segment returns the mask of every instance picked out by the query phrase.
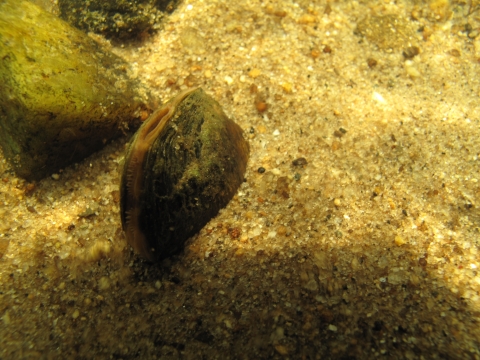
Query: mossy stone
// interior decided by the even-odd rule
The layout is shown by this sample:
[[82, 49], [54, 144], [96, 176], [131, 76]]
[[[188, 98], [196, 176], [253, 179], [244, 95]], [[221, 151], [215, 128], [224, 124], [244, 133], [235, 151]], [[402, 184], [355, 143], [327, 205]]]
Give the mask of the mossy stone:
[[77, 0], [59, 0], [58, 3], [61, 17], [72, 25], [80, 29], [97, 33], [111, 39], [121, 40], [121, 41], [140, 38], [144, 35], [156, 29], [159, 25], [166, 12], [171, 12], [176, 6], [179, 0], [139, 0], [135, 1], [125, 0], [105, 0], [99, 1]]
[[121, 127], [135, 119], [135, 113], [143, 103], [137, 93], [138, 85], [127, 76], [128, 64], [118, 57], [102, 49], [95, 41], [57, 17], [44, 11], [36, 5], [24, 0], [5, 0], [0, 3], [0, 98], [0, 143], [7, 158], [18, 175], [29, 180], [39, 179], [87, 156], [100, 148], [109, 140], [121, 133]]
[[393, 15], [386, 15], [382, 16], [369, 16], [362, 20], [357, 24], [356, 33], [365, 37], [372, 43], [376, 45], [383, 50], [395, 50], [402, 49], [415, 44], [418, 42], [415, 36], [415, 30], [410, 22], [401, 17]]

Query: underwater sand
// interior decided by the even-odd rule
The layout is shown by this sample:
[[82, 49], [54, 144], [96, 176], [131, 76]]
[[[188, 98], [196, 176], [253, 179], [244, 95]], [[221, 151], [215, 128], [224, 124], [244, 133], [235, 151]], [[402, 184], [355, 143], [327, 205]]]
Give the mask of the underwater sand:
[[[194, 237], [189, 240], [183, 253], [154, 266], [138, 258], [127, 244], [120, 224], [118, 187], [127, 137], [116, 141], [89, 158], [33, 185], [15, 176], [2, 156], [0, 160], [0, 325], [0, 359], [64, 358], [127, 359], [376, 359], [480, 359], [480, 230], [480, 106], [480, 37], [473, 32], [480, 27], [480, 10], [469, 13], [469, 1], [433, 1], [430, 5], [381, 1], [307, 2], [187, 0], [171, 15], [163, 30], [140, 45], [108, 48], [131, 63], [136, 76], [163, 102], [187, 87], [202, 86], [245, 131], [251, 150], [245, 181], [232, 201]], [[388, 25], [376, 26], [386, 19], [398, 19], [394, 32]]]

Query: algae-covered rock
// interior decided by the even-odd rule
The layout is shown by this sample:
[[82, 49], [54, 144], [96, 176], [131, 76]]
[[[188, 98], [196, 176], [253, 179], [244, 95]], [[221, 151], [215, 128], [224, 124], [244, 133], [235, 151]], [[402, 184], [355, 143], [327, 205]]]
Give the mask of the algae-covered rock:
[[404, 18], [393, 15], [387, 15], [383, 16], [371, 16], [364, 19], [357, 24], [356, 33], [365, 37], [372, 43], [376, 45], [383, 50], [391, 50], [402, 49], [414, 45], [418, 42], [415, 36], [415, 30], [411, 23]]
[[134, 115], [141, 105], [141, 101], [136, 92], [137, 84], [127, 77], [128, 65], [118, 57], [105, 51], [93, 40], [68, 24], [27, 1], [19, 0], [0, 0], [0, 144], [3, 148], [6, 158], [10, 161], [18, 175], [31, 180], [38, 179], [85, 157], [102, 147], [108, 140], [121, 133], [120, 128], [135, 119]]
[[104, 35], [108, 38], [123, 40], [138, 38], [147, 33], [155, 29], [159, 24], [165, 13], [173, 10], [180, 0], [138, 0], [134, 1], [126, 0], [104, 0], [100, 1], [78, 0], [59, 0], [58, 4], [60, 11], [60, 16], [69, 23], [80, 29], [93, 32]]

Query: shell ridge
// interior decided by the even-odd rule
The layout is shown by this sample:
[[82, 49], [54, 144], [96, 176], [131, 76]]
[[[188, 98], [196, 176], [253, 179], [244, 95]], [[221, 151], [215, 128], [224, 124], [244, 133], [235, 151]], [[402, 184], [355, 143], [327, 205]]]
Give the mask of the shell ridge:
[[124, 166], [124, 191], [123, 195], [125, 199], [122, 203], [124, 207], [121, 215], [128, 242], [133, 246], [136, 251], [142, 254], [150, 260], [154, 260], [154, 256], [146, 241], [144, 232], [139, 225], [139, 218], [141, 215], [140, 203], [143, 190], [144, 170], [145, 159], [153, 143], [158, 137], [174, 114], [180, 102], [192, 92], [197, 89], [188, 89], [175, 97], [174, 99], [152, 114], [140, 128], [134, 137], [128, 151], [127, 159]]
[[144, 152], [148, 151], [149, 147], [161, 132], [169, 120], [172, 116], [175, 108], [172, 104], [168, 104], [163, 108], [153, 114], [152, 118], [146, 123], [144, 128], [141, 133], [142, 138], [139, 146], [145, 146]]
[[126, 230], [127, 238], [135, 251], [141, 254], [151, 261], [155, 259], [149, 250], [147, 242], [145, 240], [145, 235], [140, 229], [138, 225], [138, 218], [140, 214], [140, 210], [137, 206], [136, 208], [126, 211]]

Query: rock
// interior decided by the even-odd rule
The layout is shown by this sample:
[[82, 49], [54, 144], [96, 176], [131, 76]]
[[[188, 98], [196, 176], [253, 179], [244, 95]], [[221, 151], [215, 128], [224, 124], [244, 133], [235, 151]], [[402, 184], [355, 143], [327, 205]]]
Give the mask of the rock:
[[415, 36], [415, 30], [411, 23], [407, 19], [393, 15], [386, 15], [384, 16], [371, 16], [367, 17], [358, 23], [355, 33], [365, 37], [370, 42], [376, 45], [381, 49], [386, 50], [392, 50], [403, 49], [415, 45], [418, 41]]
[[29, 180], [37, 180], [84, 158], [100, 148], [109, 140], [122, 133], [121, 128], [135, 121], [135, 114], [143, 104], [137, 93], [138, 85], [127, 76], [128, 65], [118, 57], [103, 50], [94, 40], [28, 1], [6, 0], [0, 3], [0, 97], [0, 143], [5, 155], [18, 175]]
[[154, 30], [159, 27], [160, 21], [164, 17], [165, 11], [171, 12], [177, 4], [179, 0], [139, 0], [135, 1], [125, 0], [107, 0], [97, 1], [75, 0], [58, 0], [58, 4], [60, 11], [60, 17], [72, 25], [80, 29], [97, 33], [112, 39], [123, 40], [137, 39]]

